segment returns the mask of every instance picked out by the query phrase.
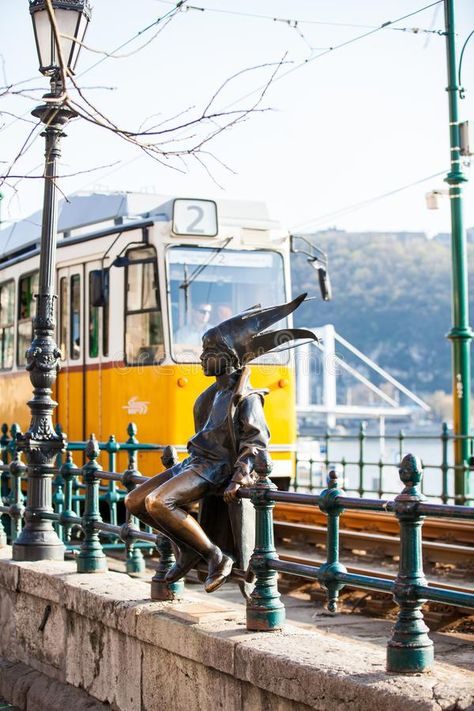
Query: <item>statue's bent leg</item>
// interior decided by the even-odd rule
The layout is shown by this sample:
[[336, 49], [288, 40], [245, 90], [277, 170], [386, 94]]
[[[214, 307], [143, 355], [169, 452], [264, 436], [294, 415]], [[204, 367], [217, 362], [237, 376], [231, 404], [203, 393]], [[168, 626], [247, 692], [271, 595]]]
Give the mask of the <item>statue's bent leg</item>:
[[[171, 479], [173, 475], [170, 468], [169, 469], [147, 480], [127, 494], [124, 501], [126, 507], [130, 514], [136, 516], [139, 520], [166, 535], [168, 535], [166, 531], [160, 527], [157, 521], [151, 517], [146, 508], [145, 504], [145, 500], [149, 493], [159, 487], [167, 481]], [[179, 560], [182, 554], [179, 546], [171, 537], [170, 540], [175, 558]], [[187, 546], [184, 551], [187, 552]]]
[[127, 494], [124, 501], [126, 507], [129, 512], [140, 519], [146, 524], [155, 527], [154, 523], [150, 518], [145, 506], [145, 500], [147, 495], [170, 479], [172, 476], [171, 470], [169, 469], [152, 477], [138, 486]]
[[208, 491], [210, 487], [209, 482], [191, 470], [181, 472], [181, 473], [164, 483], [146, 497], [145, 504], [148, 513], [158, 524], [166, 532], [180, 544], [183, 543], [204, 558], [208, 564], [209, 575], [206, 581], [206, 591], [212, 591], [225, 581], [231, 571], [233, 561], [220, 550], [207, 536], [197, 521], [180, 507], [201, 499]]

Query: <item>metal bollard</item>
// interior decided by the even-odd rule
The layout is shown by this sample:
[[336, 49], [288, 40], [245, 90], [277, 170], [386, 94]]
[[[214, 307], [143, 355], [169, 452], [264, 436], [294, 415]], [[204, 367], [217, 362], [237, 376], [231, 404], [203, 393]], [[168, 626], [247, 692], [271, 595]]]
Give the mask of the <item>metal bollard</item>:
[[10, 484], [11, 488], [9, 498], [10, 508], [10, 534], [12, 543], [16, 541], [22, 530], [22, 519], [25, 508], [24, 505], [24, 498], [21, 487], [21, 478], [27, 468], [25, 464], [21, 461], [21, 456], [19, 452], [15, 452], [14, 456], [9, 466], [10, 476]]
[[255, 587], [248, 600], [246, 609], [247, 629], [257, 631], [269, 631], [281, 629], [285, 621], [285, 608], [281, 601], [277, 583], [278, 577], [276, 571], [269, 570], [267, 562], [278, 557], [275, 549], [273, 529], [273, 509], [275, 504], [267, 498], [268, 492], [277, 488], [269, 479], [272, 468], [271, 461], [266, 452], [260, 452], [256, 455], [254, 468], [258, 478], [256, 485], [251, 491], [251, 500], [256, 510], [256, 523], [255, 548], [250, 561], [250, 570], [254, 573], [256, 580]]
[[429, 671], [434, 660], [433, 643], [427, 634], [429, 630], [424, 622], [421, 608], [424, 601], [417, 596], [416, 585], [426, 585], [422, 561], [422, 525], [424, 517], [418, 514], [418, 504], [426, 499], [419, 490], [419, 485], [422, 479], [422, 468], [420, 460], [409, 453], [402, 460], [399, 471], [400, 478], [405, 486], [402, 493], [395, 498], [395, 512], [400, 524], [400, 557], [399, 570], [394, 588], [394, 598], [400, 609], [391, 640], [387, 644], [387, 672], [417, 673]]
[[328, 601], [327, 607], [329, 612], [334, 613], [337, 611], [337, 603], [339, 592], [345, 585], [336, 580], [337, 573], [346, 573], [347, 571], [344, 565], [339, 562], [339, 518], [344, 509], [336, 498], [344, 496], [343, 490], [338, 488], [338, 476], [337, 471], [333, 470], [329, 472], [327, 479], [327, 488], [321, 492], [319, 502], [319, 507], [321, 511], [327, 515], [327, 561], [320, 566], [318, 573], [318, 581], [326, 588]]
[[[159, 554], [159, 562], [154, 575], [151, 581], [151, 600], [173, 600], [183, 594], [184, 590], [184, 582], [182, 579], [172, 583], [168, 583], [164, 580], [166, 575], [173, 565], [175, 561], [172, 544], [164, 534], [158, 533], [156, 547]], [[171, 445], [164, 448], [161, 460], [167, 470], [179, 462], [176, 450]]]
[[99, 488], [101, 467], [96, 460], [100, 452], [97, 440], [93, 433], [87, 443], [85, 451], [86, 456], [89, 461], [83, 467], [83, 478], [86, 485], [85, 504], [84, 514], [82, 518], [82, 526], [84, 533], [84, 537], [77, 560], [77, 573], [91, 573], [107, 571], [107, 561], [100, 542], [98, 532], [94, 526], [95, 522], [101, 521], [99, 509]]

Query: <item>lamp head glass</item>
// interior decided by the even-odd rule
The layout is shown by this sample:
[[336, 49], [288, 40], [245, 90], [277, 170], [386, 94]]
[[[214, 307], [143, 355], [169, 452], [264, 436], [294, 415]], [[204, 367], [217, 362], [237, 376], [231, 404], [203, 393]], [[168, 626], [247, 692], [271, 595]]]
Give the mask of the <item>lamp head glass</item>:
[[54, 12], [58, 34], [58, 41], [56, 40], [47, 7], [47, 0], [30, 0], [29, 8], [32, 20], [41, 73], [47, 76], [52, 76], [60, 70], [60, 54], [66, 68], [73, 74], [91, 15], [91, 10], [88, 0], [50, 0]]

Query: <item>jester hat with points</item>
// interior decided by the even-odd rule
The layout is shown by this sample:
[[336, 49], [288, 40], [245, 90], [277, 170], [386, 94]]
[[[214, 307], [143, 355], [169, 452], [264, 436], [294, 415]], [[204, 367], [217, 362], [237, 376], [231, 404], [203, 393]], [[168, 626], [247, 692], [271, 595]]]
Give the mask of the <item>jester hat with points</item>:
[[318, 340], [314, 333], [306, 329], [290, 328], [268, 331], [264, 331], [291, 313], [305, 300], [307, 294], [303, 293], [290, 302], [266, 308], [261, 308], [260, 304], [252, 307], [247, 310], [224, 321], [204, 333], [203, 338], [203, 348], [217, 351], [224, 350], [230, 353], [235, 361], [234, 365], [239, 368], [260, 356], [276, 348], [286, 347], [289, 342], [300, 339]]

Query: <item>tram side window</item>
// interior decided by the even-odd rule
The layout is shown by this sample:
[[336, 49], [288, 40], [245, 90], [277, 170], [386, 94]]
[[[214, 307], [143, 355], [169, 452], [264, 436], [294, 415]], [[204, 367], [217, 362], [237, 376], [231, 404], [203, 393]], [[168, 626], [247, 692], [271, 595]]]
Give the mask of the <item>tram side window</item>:
[[102, 351], [104, 356], [109, 356], [109, 271], [105, 269], [104, 276], [104, 282], [105, 302], [102, 308]]
[[81, 301], [80, 294], [80, 274], [73, 274], [70, 279], [70, 356], [71, 359], [79, 359], [81, 351], [81, 320], [80, 305]]
[[126, 254], [131, 263], [126, 267], [126, 306], [125, 353], [127, 363], [135, 365], [159, 363], [164, 358], [164, 349], [162, 315], [159, 295], [156, 256], [155, 250], [151, 248], [131, 250]]
[[68, 282], [67, 277], [62, 277], [60, 280], [59, 290], [60, 294], [60, 303], [59, 326], [59, 346], [61, 353], [62, 359], [67, 359], [67, 333], [68, 311]]
[[99, 309], [100, 307], [92, 305], [92, 288], [93, 274], [92, 271], [89, 275], [89, 357], [98, 357], [99, 353]]
[[15, 292], [14, 281], [12, 280], [0, 285], [0, 370], [12, 369], [13, 365], [14, 355], [13, 349], [14, 333], [14, 304]]
[[17, 362], [18, 366], [26, 366], [26, 352], [31, 343], [33, 336], [33, 320], [36, 314], [36, 300], [34, 296], [38, 291], [38, 271], [21, 277], [19, 281], [18, 329], [17, 336]]

